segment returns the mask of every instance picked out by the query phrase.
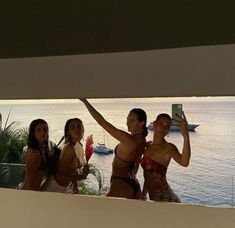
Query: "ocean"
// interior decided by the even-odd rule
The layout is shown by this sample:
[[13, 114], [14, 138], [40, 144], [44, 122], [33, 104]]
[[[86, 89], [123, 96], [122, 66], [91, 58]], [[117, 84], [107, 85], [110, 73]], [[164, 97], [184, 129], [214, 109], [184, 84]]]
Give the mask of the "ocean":
[[[192, 151], [190, 165], [187, 167], [182, 167], [172, 160], [168, 168], [167, 178], [171, 187], [181, 199], [183, 203], [225, 207], [235, 207], [235, 125], [233, 121], [235, 120], [235, 97], [190, 97], [186, 98], [180, 97], [173, 98], [143, 98], [101, 99], [90, 99], [91, 104], [110, 122], [118, 128], [126, 130], [126, 118], [130, 110], [137, 107], [144, 109], [148, 115], [148, 124], [155, 119], [158, 114], [163, 112], [171, 114], [171, 104], [176, 103], [181, 103], [189, 123], [193, 123], [201, 125], [194, 132], [190, 132], [191, 147]], [[0, 109], [3, 119], [4, 124], [11, 108], [9, 122], [14, 121], [18, 123], [17, 127], [22, 128], [27, 128], [32, 120], [38, 118], [43, 118], [48, 122], [50, 139], [55, 142], [59, 141], [63, 135], [63, 130], [65, 122], [69, 118], [79, 117], [83, 121], [85, 129], [85, 138], [92, 133], [95, 144], [103, 143], [105, 138], [106, 147], [114, 148], [118, 142], [102, 129], [94, 120], [90, 115], [83, 104], [78, 100], [0, 100]], [[104, 155], [93, 154], [90, 160], [90, 162], [95, 164], [103, 174], [105, 181], [105, 185], [108, 187], [111, 174], [111, 165], [114, 154]], [[165, 139], [175, 144], [181, 153], [183, 141], [181, 133], [177, 132], [173, 132]], [[137, 176], [142, 186], [143, 178], [142, 168], [140, 167]], [[146, 140], [152, 140], [153, 132], [150, 130]], [[95, 184], [95, 181], [91, 179], [90, 182]]]

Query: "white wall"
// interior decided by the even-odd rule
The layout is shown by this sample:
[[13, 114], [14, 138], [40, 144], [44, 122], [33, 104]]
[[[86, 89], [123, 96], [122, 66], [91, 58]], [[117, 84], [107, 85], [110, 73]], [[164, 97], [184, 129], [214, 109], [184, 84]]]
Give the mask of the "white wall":
[[[0, 99], [66, 98], [87, 97], [137, 97], [160, 96], [196, 96], [235, 95], [235, 45], [200, 47], [125, 53], [87, 55], [56, 57], [17, 59], [0, 59]], [[232, 228], [235, 223], [235, 209], [212, 208], [196, 206], [169, 204], [151, 203], [141, 201], [114, 199], [45, 193], [20, 191], [7, 189], [0, 189], [0, 203], [1, 227], [7, 228], [18, 227], [41, 227], [59, 228], [70, 227], [113, 227], [142, 227], [157, 227], [166, 228], [170, 227], [179, 228], [186, 227], [215, 228], [219, 227]]]
[[4, 99], [63, 98], [92, 97], [96, 98], [101, 97], [144, 97], [167, 96], [219, 96], [235, 95], [235, 45], [227, 45], [223, 46], [213, 46], [184, 48], [122, 53], [83, 55], [52, 57], [36, 58], [14, 59], [0, 59], [0, 72], [1, 80], [0, 99]]
[[36, 192], [5, 189], [0, 189], [0, 203], [1, 227], [6, 228], [20, 227], [25, 228], [55, 228], [78, 227], [84, 228], [89, 227], [94, 228], [98, 227], [105, 228], [131, 228], [129, 227], [138, 228], [151, 227], [172, 228], [170, 227], [179, 228], [188, 227], [192, 228], [196, 227], [201, 228], [234, 228], [235, 220], [235, 209], [215, 208], [200, 206], [194, 206], [177, 204], [148, 202], [133, 200], [115, 199], [100, 197], [93, 197], [74, 195], [68, 195], [57, 193]]

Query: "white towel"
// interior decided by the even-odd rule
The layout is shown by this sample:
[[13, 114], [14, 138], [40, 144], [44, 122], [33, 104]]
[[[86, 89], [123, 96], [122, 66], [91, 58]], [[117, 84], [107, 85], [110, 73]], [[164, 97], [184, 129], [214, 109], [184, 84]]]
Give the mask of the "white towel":
[[85, 153], [82, 145], [80, 145], [82, 144], [78, 142], [74, 145], [75, 153], [76, 155], [79, 160], [82, 167], [84, 166], [86, 162], [85, 159]]

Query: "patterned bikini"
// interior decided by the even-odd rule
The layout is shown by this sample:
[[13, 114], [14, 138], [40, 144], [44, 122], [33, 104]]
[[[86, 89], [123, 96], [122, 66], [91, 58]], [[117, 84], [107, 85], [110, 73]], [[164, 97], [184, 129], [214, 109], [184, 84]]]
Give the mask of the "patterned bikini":
[[149, 185], [147, 182], [147, 188], [150, 189], [150, 188], [154, 190], [149, 191], [149, 195], [151, 200], [158, 201], [177, 202], [181, 202], [178, 196], [174, 193], [168, 184], [166, 179], [167, 167], [151, 159], [145, 155], [142, 159], [141, 161], [141, 165], [144, 170], [151, 178], [151, 182]]

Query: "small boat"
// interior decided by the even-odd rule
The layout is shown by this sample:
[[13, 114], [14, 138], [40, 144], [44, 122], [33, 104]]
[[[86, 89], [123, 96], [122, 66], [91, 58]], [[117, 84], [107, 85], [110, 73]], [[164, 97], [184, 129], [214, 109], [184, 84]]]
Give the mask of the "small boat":
[[[196, 124], [188, 124], [188, 131], [192, 132], [196, 130], [195, 129], [200, 125]], [[172, 132], [176, 131], [180, 131], [180, 128], [176, 125], [171, 125], [170, 130]]]
[[[98, 143], [98, 145], [93, 148], [93, 152], [97, 153], [98, 154], [108, 154], [113, 153], [113, 149], [106, 147], [105, 142], [107, 140], [105, 140], [107, 136], [106, 135], [104, 129], [103, 130], [103, 143]], [[107, 139], [108, 141], [108, 138]]]
[[[188, 131], [192, 132], [196, 130], [195, 129], [200, 125], [196, 124], [188, 124]], [[176, 125], [171, 125], [170, 130], [172, 132], [176, 132], [180, 131], [180, 128]], [[154, 130], [154, 128], [153, 123], [151, 123], [147, 126], [148, 130]]]
[[108, 154], [113, 153], [113, 149], [106, 147], [105, 144], [101, 144], [99, 143], [98, 145], [93, 148], [93, 150], [95, 153], [102, 154]]

